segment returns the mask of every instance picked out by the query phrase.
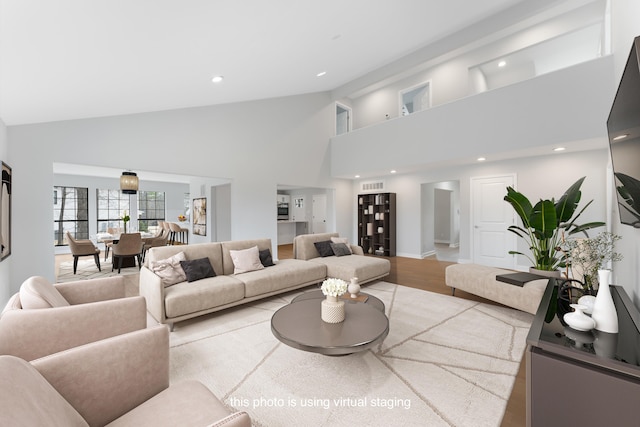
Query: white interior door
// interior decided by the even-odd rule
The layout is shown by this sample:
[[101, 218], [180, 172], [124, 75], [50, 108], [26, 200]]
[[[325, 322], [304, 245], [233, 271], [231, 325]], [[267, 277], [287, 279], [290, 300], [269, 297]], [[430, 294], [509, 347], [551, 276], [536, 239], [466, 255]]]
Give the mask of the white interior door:
[[292, 203], [290, 206], [290, 216], [291, 220], [298, 221], [306, 221], [306, 213], [305, 200], [304, 196], [294, 195], [292, 198]]
[[514, 186], [515, 176], [511, 175], [480, 178], [472, 178], [471, 187], [472, 209], [471, 213], [472, 235], [473, 240], [472, 245], [473, 250], [472, 259], [473, 263], [511, 269], [515, 267], [515, 256], [507, 254], [511, 250], [516, 250], [516, 235], [508, 231], [508, 227], [515, 223], [515, 213], [509, 203], [504, 200], [507, 186]]
[[313, 219], [312, 220], [312, 230], [311, 230], [313, 234], [324, 233], [326, 232], [327, 212], [327, 199], [325, 194], [319, 194], [313, 195], [312, 202], [313, 203], [312, 212]]

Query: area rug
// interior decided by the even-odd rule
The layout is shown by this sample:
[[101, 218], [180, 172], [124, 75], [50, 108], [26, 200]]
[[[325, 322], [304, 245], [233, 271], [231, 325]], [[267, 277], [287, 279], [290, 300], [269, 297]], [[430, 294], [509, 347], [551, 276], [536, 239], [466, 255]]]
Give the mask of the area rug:
[[199, 379], [232, 410], [244, 410], [251, 416], [254, 425], [260, 427], [299, 426], [499, 426], [525, 349], [525, 341], [533, 316], [519, 311], [379, 281], [362, 289], [384, 301], [390, 322], [390, 331], [384, 342], [373, 349], [341, 357], [325, 356], [295, 349], [279, 342], [270, 331], [270, 319], [274, 312], [301, 293], [297, 292], [179, 323], [171, 334], [171, 383], [189, 379]]
[[[87, 257], [87, 258], [78, 260], [78, 264], [76, 274], [73, 273], [73, 261], [65, 261], [61, 262], [59, 268], [56, 280], [58, 282], [64, 282], [77, 280], [92, 279], [102, 277], [114, 276], [119, 274], [117, 268], [112, 272], [112, 267], [111, 258], [106, 260], [102, 259], [100, 260], [101, 270], [100, 272], [93, 258]], [[139, 274], [139, 270], [137, 266], [135, 267], [121, 268], [120, 275], [126, 275]]]

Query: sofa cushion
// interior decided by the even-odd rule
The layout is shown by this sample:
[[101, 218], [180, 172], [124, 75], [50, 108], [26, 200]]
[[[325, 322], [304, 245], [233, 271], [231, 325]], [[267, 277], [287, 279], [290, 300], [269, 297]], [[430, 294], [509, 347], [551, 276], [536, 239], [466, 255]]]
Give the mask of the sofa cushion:
[[315, 258], [310, 260], [311, 262], [325, 265], [327, 269], [327, 277], [335, 277], [349, 282], [352, 277], [357, 277], [360, 284], [388, 275], [390, 271], [390, 264], [389, 260], [382, 258], [368, 256], [352, 255], [353, 256], [337, 257]]
[[46, 278], [39, 276], [33, 276], [24, 281], [20, 289], [20, 301], [23, 309], [34, 309], [58, 307], [62, 307], [70, 305], [64, 297], [60, 293]]
[[216, 277], [211, 277], [193, 282], [184, 282], [165, 288], [165, 310], [167, 318], [173, 318], [213, 308], [243, 299], [245, 294], [244, 283], [232, 276], [217, 275]]
[[239, 274], [262, 269], [265, 268], [261, 262], [259, 254], [259, 250], [257, 246], [254, 246], [250, 248], [242, 250], [230, 250], [230, 255], [234, 265], [234, 274]]
[[186, 280], [189, 282], [193, 282], [199, 280], [209, 277], [215, 277], [216, 274], [212, 266], [210, 260], [206, 257], [195, 259], [196, 260], [190, 260], [180, 261], [180, 264], [186, 276]]
[[157, 275], [161, 278], [162, 284], [166, 287], [186, 280], [187, 278], [185, 272], [180, 263], [181, 261], [185, 261], [186, 259], [184, 252], [180, 252], [166, 259], [149, 262], [149, 268]]
[[246, 273], [234, 277], [244, 282], [245, 292], [247, 298], [298, 286], [302, 286], [320, 282], [326, 278], [326, 267], [320, 264], [292, 259], [279, 260], [273, 267]]
[[339, 237], [338, 233], [321, 233], [317, 234], [308, 234], [296, 236], [293, 243], [294, 254], [294, 258], [302, 260], [308, 260], [319, 256], [318, 252], [314, 244], [316, 242], [331, 240], [331, 237]]
[[215, 242], [203, 243], [184, 245], [173, 245], [150, 248], [147, 254], [145, 263], [147, 263], [168, 258], [178, 253], [183, 251], [187, 260], [192, 260], [205, 257], [209, 258], [211, 264], [217, 275], [223, 274], [223, 267], [221, 243]]
[[353, 254], [352, 253], [349, 247], [344, 243], [335, 243], [331, 242], [330, 245], [334, 255], [338, 257], [345, 256]]
[[243, 250], [258, 246], [258, 251], [268, 249], [271, 251], [271, 240], [267, 238], [263, 238], [261, 239], [241, 240], [221, 242], [222, 252], [223, 274], [228, 275], [234, 274], [235, 266], [230, 253], [231, 250]]
[[31, 364], [19, 358], [13, 356], [3, 355], [0, 359], [0, 376], [2, 380], [0, 387], [0, 401], [4, 409], [0, 412], [0, 425], [5, 426], [88, 426], [87, 422], [78, 413]]
[[351, 249], [351, 245], [349, 243], [347, 238], [343, 237], [331, 237], [331, 239], [330, 239], [332, 243], [342, 243], [346, 245], [349, 250], [350, 253], [353, 253]]
[[264, 267], [269, 267], [275, 265], [273, 261], [272, 255], [270, 249], [259, 250], [259, 254], [260, 260], [261, 262]]
[[333, 243], [329, 240], [324, 241], [314, 242], [314, 246], [315, 246], [318, 253], [321, 257], [326, 257], [335, 255], [334, 254], [330, 244]]

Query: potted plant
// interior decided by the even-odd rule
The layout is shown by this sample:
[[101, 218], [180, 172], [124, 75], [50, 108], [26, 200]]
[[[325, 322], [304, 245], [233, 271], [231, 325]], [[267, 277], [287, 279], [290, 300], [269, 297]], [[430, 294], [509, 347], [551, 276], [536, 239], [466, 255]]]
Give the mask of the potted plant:
[[571, 269], [572, 277], [581, 282], [586, 293], [593, 293], [595, 286], [598, 282], [598, 270], [605, 269], [608, 262], [614, 262], [622, 260], [623, 256], [619, 253], [614, 251], [615, 242], [621, 239], [621, 236], [605, 231], [592, 238], [575, 239], [567, 240], [563, 245], [563, 249], [567, 256], [567, 268]]
[[509, 251], [509, 254], [523, 255], [533, 263], [532, 269], [546, 272], [555, 271], [566, 265], [566, 254], [561, 250], [560, 245], [566, 236], [582, 232], [588, 237], [586, 230], [604, 225], [604, 222], [592, 222], [581, 225], [576, 224], [576, 220], [593, 201], [589, 201], [581, 210], [576, 213], [581, 196], [580, 187], [586, 177], [582, 177], [567, 189], [559, 200], [551, 199], [540, 200], [533, 206], [528, 198], [511, 187], [507, 187], [507, 194], [503, 199], [510, 203], [522, 221], [522, 226], [512, 225], [507, 229], [527, 241], [532, 256], [516, 251]]

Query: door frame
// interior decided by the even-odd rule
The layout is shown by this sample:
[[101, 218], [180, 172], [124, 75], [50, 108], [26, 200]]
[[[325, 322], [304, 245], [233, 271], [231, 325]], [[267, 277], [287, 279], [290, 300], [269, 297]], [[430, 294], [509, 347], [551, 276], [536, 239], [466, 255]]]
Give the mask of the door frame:
[[[469, 229], [470, 253], [470, 262], [475, 264], [477, 256], [475, 249], [475, 214], [474, 210], [476, 193], [474, 195], [474, 183], [479, 180], [484, 180], [503, 177], [511, 177], [513, 181], [513, 188], [517, 189], [517, 173], [505, 173], [501, 174], [481, 176], [475, 176], [470, 178], [470, 199], [469, 197], [470, 203], [469, 210], [470, 214]], [[512, 260], [509, 267], [506, 268], [516, 269], [517, 263], [517, 257], [512, 255]], [[516, 235], [510, 232], [508, 232], [514, 236], [512, 236], [514, 243], [514, 250], [517, 250], [517, 242]], [[516, 224], [517, 221], [514, 214], [512, 225]], [[505, 190], [505, 196], [506, 194], [506, 188]]]
[[336, 101], [335, 104], [336, 111], [334, 117], [334, 131], [336, 136], [338, 136], [337, 130], [338, 118], [337, 120], [338, 115], [337, 111], [338, 107], [348, 112], [347, 129], [345, 133], [350, 133], [353, 129], [353, 110], [351, 107]]

